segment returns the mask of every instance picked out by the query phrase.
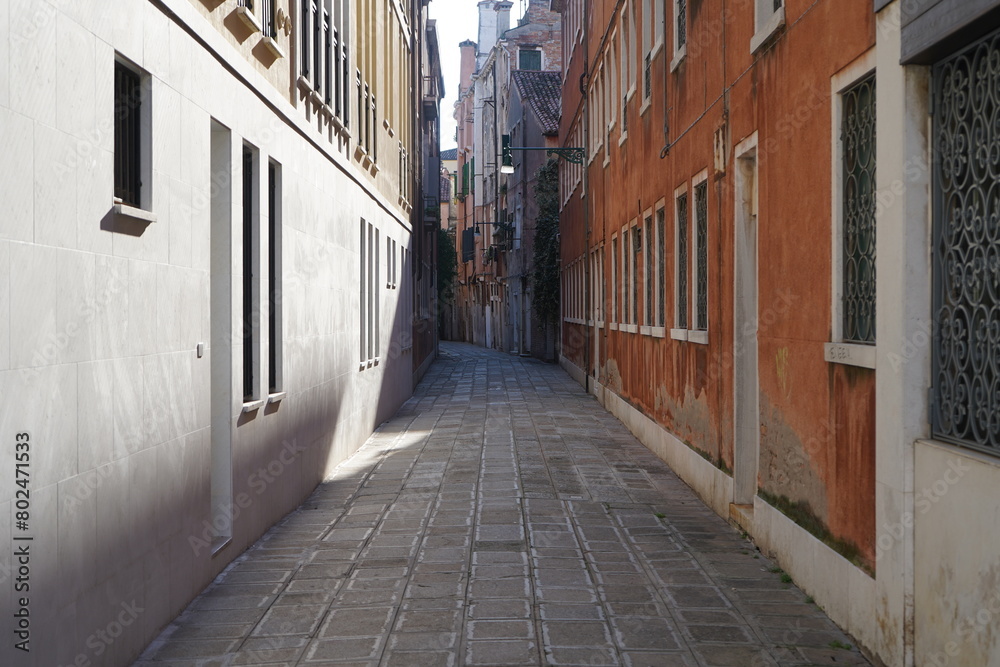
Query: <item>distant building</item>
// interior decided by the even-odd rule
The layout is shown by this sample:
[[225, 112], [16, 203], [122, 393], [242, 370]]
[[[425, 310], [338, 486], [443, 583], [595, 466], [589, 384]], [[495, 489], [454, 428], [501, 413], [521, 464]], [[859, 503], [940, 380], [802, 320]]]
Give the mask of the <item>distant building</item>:
[[[533, 193], [526, 187], [538, 166], [545, 161], [544, 151], [527, 158], [519, 154], [516, 162], [531, 173], [522, 173], [516, 182], [499, 172], [503, 136], [515, 130], [538, 137], [543, 148], [542, 133], [536, 131], [540, 120], [525, 101], [538, 93], [535, 86], [526, 86], [522, 94], [513, 77], [517, 71], [558, 73], [562, 60], [560, 16], [548, 9], [546, 0], [532, 0], [517, 25], [510, 27], [511, 2], [492, 0], [479, 2], [479, 42], [462, 42], [462, 76], [455, 116], [458, 126], [458, 162], [459, 188], [456, 233], [460, 263], [456, 300], [457, 334], [469, 342], [518, 354], [554, 358], [554, 342], [543, 335], [532, 336], [530, 285], [530, 244], [524, 245], [524, 235], [534, 228], [524, 217], [531, 211]], [[512, 207], [511, 185], [518, 187], [517, 207]], [[547, 109], [559, 97], [548, 94]], [[514, 97], [518, 105], [517, 116], [511, 116]]]

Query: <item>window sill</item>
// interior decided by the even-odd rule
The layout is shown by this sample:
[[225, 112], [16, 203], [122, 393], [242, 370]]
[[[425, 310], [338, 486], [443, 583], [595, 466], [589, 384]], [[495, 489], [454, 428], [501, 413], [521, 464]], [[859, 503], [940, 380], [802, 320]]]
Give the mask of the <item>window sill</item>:
[[609, 325], [609, 329], [613, 331], [617, 331], [619, 329], [619, 325], [616, 323], [610, 323]]
[[628, 333], [634, 333], [632, 334], [638, 333], [638, 326], [631, 324], [624, 324], [620, 326], [621, 330]]
[[245, 401], [242, 405], [242, 413], [244, 414], [254, 412], [263, 407], [267, 403], [267, 399], [256, 399], [258, 400]]
[[652, 337], [657, 338], [665, 338], [666, 334], [666, 330], [664, 327], [652, 326], [645, 326], [643, 333]]
[[687, 329], [677, 329], [675, 328], [670, 330], [670, 337], [675, 340], [684, 341], [688, 341], [688, 333], [689, 333]]
[[269, 36], [264, 36], [261, 41], [265, 47], [277, 60], [285, 57], [285, 53], [280, 47], [276, 39]]
[[707, 345], [709, 341], [708, 338], [708, 330], [692, 330], [688, 332], [688, 342], [703, 345]]
[[312, 93], [312, 87], [311, 83], [307, 77], [303, 75], [299, 75], [297, 78], [296, 83], [299, 90], [307, 97]]
[[785, 16], [784, 5], [775, 11], [764, 25], [760, 27], [751, 39], [750, 48], [751, 54], [754, 55], [764, 47], [771, 39], [779, 29], [785, 25]]
[[642, 104], [640, 107], [639, 113], [640, 117], [644, 116], [645, 114], [651, 106], [651, 97], [645, 97]]
[[624, 144], [628, 137], [628, 135], [627, 131], [623, 131], [620, 136], [618, 143], [619, 146], [622, 146]]
[[831, 343], [824, 343], [824, 358], [827, 362], [872, 369], [876, 369], [876, 346], [853, 343]]
[[669, 69], [671, 73], [675, 72], [683, 61], [685, 60], [687, 53], [686, 44], [676, 51], [674, 56], [670, 62]]
[[282, 391], [280, 392], [272, 393], [268, 395], [267, 400], [267, 404], [275, 404], [280, 402], [287, 396], [287, 392]]
[[251, 10], [244, 6], [238, 6], [236, 9], [236, 13], [238, 17], [251, 32], [261, 32], [261, 27], [259, 23]]
[[150, 211], [128, 205], [117, 201], [113, 206], [113, 213], [116, 218], [124, 221], [144, 223], [144, 224], [155, 223], [157, 220], [157, 215]]
[[657, 57], [664, 46], [664, 41], [661, 35], [653, 48], [650, 53], [650, 59], [652, 60]]

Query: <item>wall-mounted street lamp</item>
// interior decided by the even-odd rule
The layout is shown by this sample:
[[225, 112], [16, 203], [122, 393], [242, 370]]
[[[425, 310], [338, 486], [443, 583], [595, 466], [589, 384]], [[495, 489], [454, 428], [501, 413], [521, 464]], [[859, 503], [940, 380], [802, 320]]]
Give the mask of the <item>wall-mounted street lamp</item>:
[[509, 133], [502, 136], [502, 149], [500, 173], [505, 174], [514, 174], [514, 168], [512, 158], [512, 151], [516, 150], [521, 151], [529, 151], [542, 150], [546, 151], [547, 155], [556, 155], [574, 164], [583, 164], [585, 153], [584, 147], [559, 147], [555, 148], [541, 147], [512, 147], [510, 144], [511, 141]]

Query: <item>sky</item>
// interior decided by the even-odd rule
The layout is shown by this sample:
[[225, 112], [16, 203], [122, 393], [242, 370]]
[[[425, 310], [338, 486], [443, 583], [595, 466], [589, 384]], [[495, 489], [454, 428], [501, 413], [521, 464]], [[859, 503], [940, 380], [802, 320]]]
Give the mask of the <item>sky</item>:
[[[467, 39], [477, 41], [478, 0], [432, 0], [429, 4], [429, 17], [436, 20], [441, 62], [445, 85], [445, 96], [441, 103], [440, 111], [441, 119], [441, 149], [445, 150], [456, 147], [453, 113], [459, 81], [459, 72], [460, 58], [459, 43]], [[512, 11], [512, 23], [516, 22], [516, 17], [522, 15], [527, 3], [523, 0], [514, 0]]]

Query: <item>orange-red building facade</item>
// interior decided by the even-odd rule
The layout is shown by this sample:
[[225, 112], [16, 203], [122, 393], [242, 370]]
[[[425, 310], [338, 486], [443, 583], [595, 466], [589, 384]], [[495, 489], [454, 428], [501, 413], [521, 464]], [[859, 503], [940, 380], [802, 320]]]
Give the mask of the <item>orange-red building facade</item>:
[[788, 0], [776, 11], [772, 0], [689, 0], [597, 2], [563, 0], [564, 90], [561, 142], [586, 148], [586, 168], [562, 163], [563, 362], [587, 386], [629, 406], [732, 479], [728, 509], [717, 484], [696, 490], [716, 497], [715, 508], [750, 530], [755, 495], [776, 507], [868, 573], [875, 570], [875, 369], [826, 361], [837, 338], [836, 253], [831, 232], [835, 161], [833, 78], [873, 50], [876, 38], [872, 3]]

